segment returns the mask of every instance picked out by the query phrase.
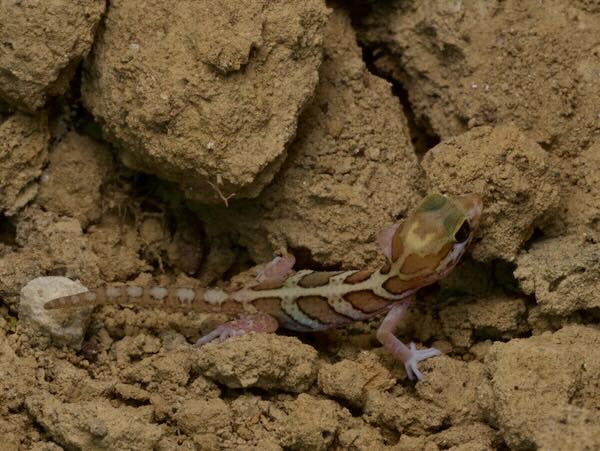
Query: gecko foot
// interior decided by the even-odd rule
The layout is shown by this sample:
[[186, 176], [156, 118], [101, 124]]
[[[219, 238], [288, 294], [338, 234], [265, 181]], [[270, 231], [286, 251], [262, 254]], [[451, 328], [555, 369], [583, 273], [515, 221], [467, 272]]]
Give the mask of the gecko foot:
[[415, 344], [411, 342], [408, 347], [410, 354], [408, 360], [404, 361], [404, 365], [407, 375], [410, 380], [415, 380], [413, 379], [422, 380], [423, 376], [419, 370], [417, 366], [418, 362], [422, 361], [435, 356], [441, 355], [441, 351], [435, 348], [426, 348], [421, 350], [417, 350]]
[[261, 313], [253, 313], [241, 316], [239, 319], [228, 322], [218, 327], [211, 332], [205, 335], [196, 341], [196, 345], [203, 345], [216, 339], [221, 342], [231, 337], [243, 335], [252, 332], [267, 333], [271, 333], [276, 331], [278, 324], [275, 318], [267, 314]]
[[410, 301], [406, 301], [401, 303], [394, 305], [387, 314], [377, 332], [377, 338], [390, 353], [403, 362], [407, 375], [410, 380], [423, 380], [423, 375], [418, 369], [417, 364], [421, 361], [442, 354], [439, 350], [432, 348], [417, 350], [415, 344], [411, 342], [408, 347], [398, 339], [393, 333], [410, 305]]

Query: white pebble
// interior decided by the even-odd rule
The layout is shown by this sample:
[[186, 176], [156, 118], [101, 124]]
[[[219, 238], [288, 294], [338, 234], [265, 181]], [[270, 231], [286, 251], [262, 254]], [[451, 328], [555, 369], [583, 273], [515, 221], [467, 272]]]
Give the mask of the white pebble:
[[19, 320], [45, 335], [51, 336], [54, 342], [59, 345], [67, 345], [80, 350], [88, 326], [93, 307], [72, 308], [63, 309], [45, 310], [44, 305], [51, 300], [60, 297], [81, 293], [88, 290], [81, 283], [73, 281], [65, 277], [40, 277], [32, 280], [22, 288], [20, 295], [19, 314]]

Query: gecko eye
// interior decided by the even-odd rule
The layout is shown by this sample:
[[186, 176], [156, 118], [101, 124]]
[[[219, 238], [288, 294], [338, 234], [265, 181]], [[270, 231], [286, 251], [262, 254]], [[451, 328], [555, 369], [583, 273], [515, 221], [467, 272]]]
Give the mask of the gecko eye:
[[460, 243], [464, 243], [470, 237], [471, 233], [471, 228], [469, 222], [465, 220], [455, 234], [454, 237], [455, 242]]

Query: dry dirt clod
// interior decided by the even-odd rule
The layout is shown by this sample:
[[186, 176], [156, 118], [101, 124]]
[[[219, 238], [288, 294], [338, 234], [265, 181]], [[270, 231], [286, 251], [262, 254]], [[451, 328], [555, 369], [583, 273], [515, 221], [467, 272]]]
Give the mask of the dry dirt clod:
[[0, 124], [0, 212], [9, 215], [14, 215], [36, 196], [38, 189], [38, 181], [47, 157], [50, 135], [47, 122], [47, 117], [45, 113], [41, 113], [35, 116], [28, 116], [20, 113], [16, 113]]
[[374, 244], [376, 231], [394, 222], [416, 204], [426, 184], [413, 149], [407, 124], [399, 102], [390, 95], [391, 84], [369, 72], [362, 58], [362, 51], [356, 43], [356, 36], [347, 13], [340, 9], [333, 11], [325, 30], [324, 50], [325, 58], [319, 70], [319, 81], [313, 98], [299, 118], [297, 136], [287, 151], [286, 162], [272, 183], [252, 202], [231, 202], [228, 208], [197, 206], [198, 213], [209, 223], [209, 234], [222, 233], [224, 229], [240, 235], [240, 240], [256, 262], [268, 262], [281, 246], [308, 250], [312, 260], [326, 266], [343, 264], [350, 268], [360, 268], [366, 265], [377, 265], [381, 257]]
[[600, 332], [596, 327], [568, 326], [553, 334], [547, 333], [531, 338], [495, 344], [486, 358], [487, 371], [490, 378], [490, 391], [479, 399], [484, 401], [486, 413], [499, 428], [508, 446], [516, 449], [534, 446], [539, 449], [597, 449], [600, 445], [600, 423], [598, 395], [598, 387], [600, 383]]
[[0, 53], [0, 97], [20, 109], [30, 113], [42, 107], [50, 97], [65, 93], [80, 61], [91, 49], [95, 32], [107, 5], [104, 0], [57, 0], [52, 2], [4, 1], [0, 2], [0, 42], [2, 46]]
[[541, 311], [546, 314], [565, 316], [579, 310], [591, 310], [600, 308], [600, 243], [588, 242], [580, 236], [571, 235], [542, 241], [533, 245], [528, 251], [521, 254], [517, 260], [517, 267], [514, 274], [524, 292], [528, 294], [534, 294]]
[[456, 193], [478, 192], [483, 198], [484, 210], [479, 234], [481, 238], [474, 247], [472, 253], [475, 259], [486, 261], [501, 259], [513, 262], [525, 242], [530, 238], [535, 228], [543, 228], [552, 219], [551, 214], [557, 210], [560, 192], [557, 185], [557, 174], [553, 169], [547, 153], [513, 124], [478, 127], [456, 137], [450, 138], [434, 147], [423, 159], [423, 165], [433, 187], [443, 192]]
[[241, 4], [214, 0], [199, 2], [173, 2], [128, 0], [111, 2], [101, 31], [83, 77], [82, 92], [85, 105], [105, 126], [108, 138], [119, 145], [119, 153], [126, 165], [177, 183], [186, 197], [204, 202], [227, 203], [234, 193], [236, 198], [255, 197], [273, 178], [285, 159], [287, 143], [293, 138], [301, 110], [313, 94], [318, 78], [317, 71], [322, 59], [321, 47], [328, 10], [320, 0], [297, 2], [250, 0]]

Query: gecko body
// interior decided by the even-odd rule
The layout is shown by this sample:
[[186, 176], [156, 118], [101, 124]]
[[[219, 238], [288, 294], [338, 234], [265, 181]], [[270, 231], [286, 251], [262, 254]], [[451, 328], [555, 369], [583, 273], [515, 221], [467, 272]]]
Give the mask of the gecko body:
[[315, 331], [344, 326], [355, 321], [364, 320], [388, 312], [376, 336], [384, 346], [403, 362], [410, 378], [422, 378], [416, 363], [439, 353], [435, 348], [416, 350], [414, 344], [406, 346], [393, 335], [394, 330], [408, 306], [409, 300], [419, 288], [429, 285], [446, 276], [458, 262], [473, 239], [483, 209], [479, 196], [471, 195], [452, 198], [434, 193], [426, 197], [415, 211], [401, 224], [394, 224], [380, 234], [378, 239], [389, 262], [378, 270], [322, 271], [303, 270], [288, 275], [294, 260], [282, 259], [275, 261], [268, 276], [248, 287], [239, 289], [168, 287], [144, 287], [132, 285], [115, 286], [111, 285], [80, 294], [53, 299], [45, 305], [49, 309], [108, 304], [128, 304], [182, 310], [223, 313], [239, 318], [223, 325], [198, 340], [198, 344], [250, 332], [273, 332], [279, 327], [302, 332]]

